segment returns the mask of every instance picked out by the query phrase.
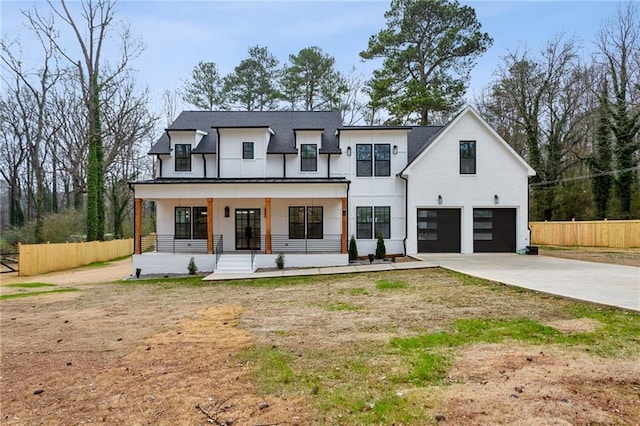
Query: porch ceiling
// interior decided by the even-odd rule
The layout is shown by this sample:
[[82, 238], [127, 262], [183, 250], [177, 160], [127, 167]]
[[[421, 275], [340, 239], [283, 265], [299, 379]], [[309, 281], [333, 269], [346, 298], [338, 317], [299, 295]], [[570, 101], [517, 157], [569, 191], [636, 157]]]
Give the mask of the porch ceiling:
[[347, 196], [347, 188], [350, 181], [344, 178], [227, 178], [205, 179], [170, 179], [166, 178], [130, 183], [135, 193], [135, 198], [154, 199], [191, 198], [262, 198], [266, 197], [277, 198], [341, 198]]

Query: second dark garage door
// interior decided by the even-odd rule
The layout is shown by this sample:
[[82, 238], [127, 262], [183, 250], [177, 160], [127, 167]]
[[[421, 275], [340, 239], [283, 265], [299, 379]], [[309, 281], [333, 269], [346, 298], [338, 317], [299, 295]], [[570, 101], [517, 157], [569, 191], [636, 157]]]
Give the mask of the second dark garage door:
[[423, 253], [440, 253], [447, 252], [460, 253], [461, 243], [461, 230], [460, 209], [417, 209], [417, 230], [418, 252]]
[[516, 209], [505, 208], [485, 209], [476, 208], [473, 212], [474, 216], [473, 225], [474, 247], [474, 252], [516, 252]]

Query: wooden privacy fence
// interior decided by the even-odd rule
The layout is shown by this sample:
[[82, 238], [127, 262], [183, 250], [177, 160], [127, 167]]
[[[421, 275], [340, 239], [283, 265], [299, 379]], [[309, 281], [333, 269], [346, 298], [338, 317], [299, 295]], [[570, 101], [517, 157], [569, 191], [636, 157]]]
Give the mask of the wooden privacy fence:
[[605, 220], [603, 221], [578, 221], [556, 222], [530, 222], [529, 226], [531, 230], [531, 240], [532, 244], [547, 245], [627, 248], [640, 247], [640, 220]]
[[133, 239], [125, 239], [101, 242], [95, 241], [91, 242], [44, 244], [19, 244], [20, 257], [19, 266], [19, 276], [26, 276], [55, 271], [64, 270], [86, 265], [95, 262], [105, 261], [133, 254]]

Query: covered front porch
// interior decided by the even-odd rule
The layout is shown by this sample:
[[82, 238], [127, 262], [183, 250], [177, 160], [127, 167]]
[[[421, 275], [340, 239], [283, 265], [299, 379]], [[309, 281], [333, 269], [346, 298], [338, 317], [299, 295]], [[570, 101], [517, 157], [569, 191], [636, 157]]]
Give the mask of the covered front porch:
[[[332, 179], [325, 182], [236, 183], [220, 182], [200, 185], [137, 183], [135, 187], [135, 206], [134, 269], [141, 269], [143, 274], [184, 273], [192, 256], [200, 272], [217, 270], [223, 255], [244, 254], [249, 256], [252, 269], [274, 267], [276, 256], [280, 253], [285, 254], [285, 266], [334, 266], [347, 264], [347, 182], [342, 179]], [[143, 238], [140, 232], [143, 199], [156, 202], [156, 234]]]

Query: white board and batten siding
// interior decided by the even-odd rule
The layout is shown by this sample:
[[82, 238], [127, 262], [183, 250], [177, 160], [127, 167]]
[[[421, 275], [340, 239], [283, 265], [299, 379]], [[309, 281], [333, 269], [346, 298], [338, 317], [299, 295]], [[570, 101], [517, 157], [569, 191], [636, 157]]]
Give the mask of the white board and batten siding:
[[[464, 112], [426, 149], [416, 159], [405, 172], [409, 179], [408, 196], [408, 217], [409, 229], [407, 243], [407, 253], [412, 254], [418, 253], [416, 225], [418, 208], [456, 208], [461, 210], [461, 253], [474, 253], [473, 224], [473, 208], [493, 209], [498, 208], [516, 208], [516, 249], [522, 249], [529, 244], [528, 219], [528, 177], [535, 173], [473, 110], [469, 109]], [[476, 141], [476, 174], [460, 174], [460, 141]], [[442, 204], [438, 203], [438, 196], [442, 196]]]
[[[332, 157], [331, 172], [331, 177], [345, 177], [351, 181], [349, 193], [348, 220], [348, 227], [350, 231], [348, 239], [356, 235], [356, 207], [390, 206], [390, 239], [385, 240], [386, 251], [390, 254], [403, 254], [403, 243], [405, 228], [404, 182], [396, 176], [407, 164], [407, 136], [408, 130], [386, 129], [374, 130], [340, 130], [340, 147], [343, 155]], [[390, 176], [379, 176], [357, 177], [356, 154], [356, 148], [357, 144], [390, 144]], [[370, 253], [375, 253], [376, 241], [375, 234], [372, 239], [357, 239], [359, 254], [365, 256]], [[346, 155], [349, 147], [351, 148], [351, 155]], [[394, 155], [394, 146], [398, 148]]]

